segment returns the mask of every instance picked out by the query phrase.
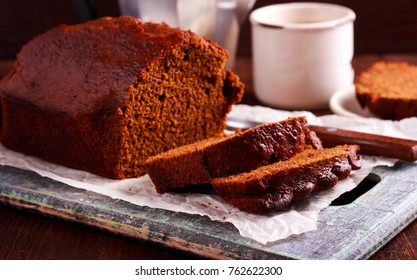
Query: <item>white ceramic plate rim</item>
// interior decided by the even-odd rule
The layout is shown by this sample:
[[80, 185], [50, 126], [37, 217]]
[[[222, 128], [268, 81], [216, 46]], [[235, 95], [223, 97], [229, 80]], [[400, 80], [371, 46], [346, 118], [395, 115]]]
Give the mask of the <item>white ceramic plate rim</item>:
[[368, 109], [363, 109], [360, 105], [356, 98], [355, 91], [355, 85], [353, 84], [349, 86], [341, 89], [335, 92], [332, 96], [329, 102], [329, 106], [332, 112], [338, 115], [343, 116], [355, 118], [367, 118], [376, 117], [371, 113], [370, 113]]

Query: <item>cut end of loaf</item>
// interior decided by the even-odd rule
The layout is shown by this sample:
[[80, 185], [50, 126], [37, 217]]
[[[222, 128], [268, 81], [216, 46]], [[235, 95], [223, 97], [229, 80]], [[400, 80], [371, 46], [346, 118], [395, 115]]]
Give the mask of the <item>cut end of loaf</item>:
[[[243, 86], [235, 74], [223, 71], [225, 59], [224, 55], [217, 55], [212, 47], [193, 37], [191, 41], [174, 49], [160, 60], [150, 65], [143, 73], [135, 85], [130, 88], [130, 96], [124, 114], [125, 122], [124, 141], [121, 158], [125, 160], [121, 162], [122, 173], [125, 178], [144, 174], [144, 161], [148, 158], [174, 148], [212, 137], [222, 133], [225, 127], [226, 116], [235, 102], [239, 101], [243, 94]], [[202, 56], [202, 52], [207, 54]]]

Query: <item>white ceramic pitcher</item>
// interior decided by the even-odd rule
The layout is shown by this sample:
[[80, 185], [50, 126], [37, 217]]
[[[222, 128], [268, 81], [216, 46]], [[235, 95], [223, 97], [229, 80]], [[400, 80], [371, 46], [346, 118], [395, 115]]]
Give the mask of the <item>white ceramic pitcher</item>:
[[240, 29], [241, 25], [257, 0], [119, 0], [120, 9], [122, 14], [140, 17], [143, 21], [164, 22], [174, 27], [178, 27], [191, 30], [201, 36], [208, 37], [229, 51], [230, 56], [226, 66], [231, 68], [234, 64]]

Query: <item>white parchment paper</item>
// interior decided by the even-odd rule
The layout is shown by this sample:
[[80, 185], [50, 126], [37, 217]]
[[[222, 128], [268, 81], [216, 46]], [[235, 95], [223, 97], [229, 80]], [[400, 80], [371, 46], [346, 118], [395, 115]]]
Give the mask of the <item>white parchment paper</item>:
[[[310, 197], [292, 205], [289, 209], [270, 215], [257, 215], [243, 212], [227, 204], [215, 195], [199, 194], [180, 194], [166, 193], [161, 195], [156, 192], [150, 179], [147, 175], [139, 178], [120, 180], [110, 180], [82, 171], [67, 168], [9, 150], [0, 145], [0, 164], [7, 165], [34, 171], [41, 175], [67, 184], [74, 187], [96, 192], [118, 199], [122, 199], [141, 206], [146, 206], [198, 215], [204, 215], [214, 220], [232, 223], [239, 231], [241, 235], [255, 240], [264, 244], [282, 239], [294, 234], [299, 234], [316, 229], [316, 223], [320, 210], [327, 206], [341, 194], [355, 187], [369, 172], [375, 165], [392, 165], [397, 160], [379, 157], [362, 156], [363, 165], [360, 170], [352, 172], [350, 177], [338, 183], [333, 189], [315, 194]], [[376, 119], [349, 118], [332, 115], [317, 117], [309, 112], [293, 112], [281, 111], [259, 106], [234, 105], [231, 116], [263, 122], [269, 122], [283, 120], [290, 116], [305, 115], [310, 123], [391, 136], [417, 139], [417, 118], [412, 118], [395, 122]]]

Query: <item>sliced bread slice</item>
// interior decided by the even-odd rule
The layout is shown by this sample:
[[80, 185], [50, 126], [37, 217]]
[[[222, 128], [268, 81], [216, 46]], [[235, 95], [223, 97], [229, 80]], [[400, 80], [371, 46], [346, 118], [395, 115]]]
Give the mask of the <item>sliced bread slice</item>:
[[266, 213], [279, 210], [289, 205], [292, 201], [296, 201], [304, 198], [313, 192], [325, 190], [334, 187], [338, 181], [346, 178], [350, 175], [351, 171], [361, 168], [361, 160], [358, 154], [359, 146], [353, 145], [343, 145], [332, 148], [320, 149], [307, 149], [286, 160], [263, 166], [249, 172], [242, 173], [226, 177], [213, 179], [211, 182], [218, 195], [230, 204], [242, 210], [257, 213]]
[[240, 173], [252, 170], [269, 163], [287, 159], [304, 150], [309, 146], [321, 149], [321, 144], [315, 133], [309, 130], [307, 121], [304, 116], [289, 118], [283, 121], [260, 125], [232, 135], [212, 138], [171, 150], [148, 159], [145, 163], [145, 167], [156, 188], [158, 193], [163, 193], [169, 190], [191, 185], [211, 183], [211, 179]]

